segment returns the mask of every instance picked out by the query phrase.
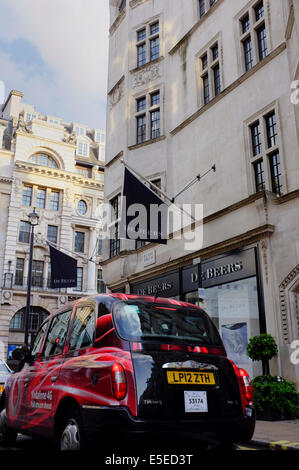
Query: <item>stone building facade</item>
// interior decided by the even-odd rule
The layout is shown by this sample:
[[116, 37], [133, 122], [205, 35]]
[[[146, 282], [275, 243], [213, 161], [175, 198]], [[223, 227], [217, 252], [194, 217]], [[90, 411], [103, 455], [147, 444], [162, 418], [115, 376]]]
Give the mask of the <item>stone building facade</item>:
[[291, 361], [294, 343], [299, 337], [299, 156], [298, 148], [299, 116], [298, 96], [299, 64], [298, 59], [299, 3], [291, 0], [213, 0], [133, 0], [125, 2], [110, 0], [111, 15], [109, 65], [105, 200], [116, 208], [121, 194], [124, 168], [121, 160], [148, 179], [153, 181], [170, 197], [176, 196], [196, 175], [206, 173], [215, 163], [217, 172], [211, 172], [177, 198], [176, 203], [203, 204], [203, 224], [196, 222], [192, 228], [196, 231], [203, 230], [203, 242], [187, 250], [185, 240], [171, 235], [166, 246], [117, 239], [118, 225], [116, 212], [115, 228], [116, 238], [106, 242], [103, 265], [104, 279], [111, 291], [166, 295], [178, 299], [199, 302], [198, 257], [201, 261], [201, 279], [205, 308], [216, 322], [230, 356], [254, 376], [262, 372], [259, 363], [251, 363], [245, 352], [248, 337], [264, 332], [274, 335], [279, 346], [279, 357], [270, 361], [271, 373], [285, 376], [299, 384], [298, 366]]
[[[52, 311], [70, 300], [89, 294], [106, 291], [102, 279], [101, 261], [102, 251], [102, 226], [99, 214], [99, 206], [103, 201], [105, 132], [100, 129], [91, 130], [85, 125], [78, 123], [66, 124], [59, 118], [51, 116], [42, 116], [33, 106], [22, 103], [23, 93], [12, 89], [2, 108], [0, 120], [0, 218], [1, 222], [0, 265], [1, 292], [0, 329], [1, 357], [10, 359], [12, 350], [24, 341], [24, 314], [26, 303], [30, 232], [28, 214], [35, 209], [39, 216], [39, 224], [35, 227], [34, 237], [31, 295], [30, 332], [34, 333], [42, 320]], [[50, 288], [50, 267], [49, 247], [47, 240], [67, 254], [77, 259], [77, 287], [57, 290]]]

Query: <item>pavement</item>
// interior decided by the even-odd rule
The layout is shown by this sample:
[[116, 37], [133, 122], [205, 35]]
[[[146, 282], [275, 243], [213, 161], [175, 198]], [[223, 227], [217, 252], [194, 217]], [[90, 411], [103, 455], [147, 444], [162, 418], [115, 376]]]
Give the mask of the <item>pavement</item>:
[[257, 446], [259, 446], [277, 450], [299, 450], [299, 419], [294, 420], [266, 421], [257, 420], [254, 434], [251, 443]]

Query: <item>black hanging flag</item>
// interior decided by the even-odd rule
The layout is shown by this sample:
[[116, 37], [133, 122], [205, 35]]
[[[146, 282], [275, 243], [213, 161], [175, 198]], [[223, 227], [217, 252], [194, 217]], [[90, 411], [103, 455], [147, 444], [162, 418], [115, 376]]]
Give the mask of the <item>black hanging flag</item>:
[[167, 204], [161, 199], [150, 189], [139, 180], [125, 167], [124, 179], [122, 213], [120, 231], [120, 238], [124, 238], [162, 244], [167, 244], [168, 207]]
[[49, 245], [50, 250], [51, 272], [51, 288], [55, 288], [74, 287], [77, 285], [77, 260], [65, 254], [60, 251]]

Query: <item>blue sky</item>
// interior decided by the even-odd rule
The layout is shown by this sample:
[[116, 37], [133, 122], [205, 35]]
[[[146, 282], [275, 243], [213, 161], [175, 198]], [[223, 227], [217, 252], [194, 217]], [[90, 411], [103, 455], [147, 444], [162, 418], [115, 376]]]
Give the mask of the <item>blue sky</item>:
[[38, 0], [0, 0], [0, 81], [4, 81], [6, 97], [12, 88], [23, 92], [25, 103], [34, 104], [38, 112], [64, 118], [65, 122], [77, 122], [89, 125], [89, 127], [106, 128], [106, 89], [107, 81], [109, 0]]

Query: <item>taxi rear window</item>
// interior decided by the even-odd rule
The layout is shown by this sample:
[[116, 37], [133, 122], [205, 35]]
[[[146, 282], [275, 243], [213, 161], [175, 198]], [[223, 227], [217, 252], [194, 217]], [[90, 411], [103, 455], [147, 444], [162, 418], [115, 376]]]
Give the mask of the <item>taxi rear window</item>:
[[202, 310], [172, 304], [136, 301], [128, 301], [116, 302], [113, 307], [113, 316], [116, 330], [120, 337], [129, 341], [163, 341], [167, 340], [180, 343], [193, 343], [197, 345], [205, 345], [222, 346], [222, 342], [215, 326], [206, 313]]

